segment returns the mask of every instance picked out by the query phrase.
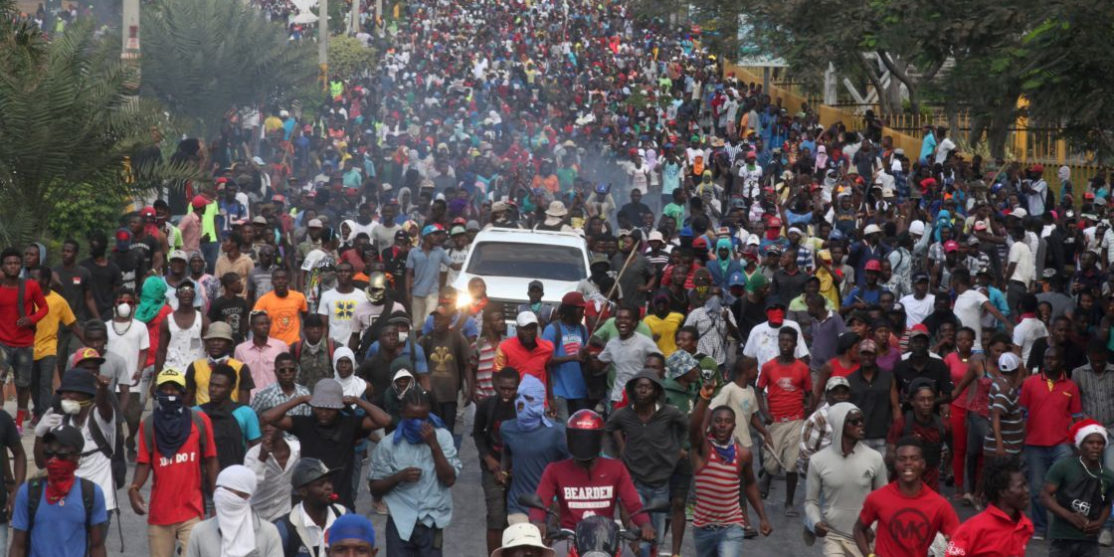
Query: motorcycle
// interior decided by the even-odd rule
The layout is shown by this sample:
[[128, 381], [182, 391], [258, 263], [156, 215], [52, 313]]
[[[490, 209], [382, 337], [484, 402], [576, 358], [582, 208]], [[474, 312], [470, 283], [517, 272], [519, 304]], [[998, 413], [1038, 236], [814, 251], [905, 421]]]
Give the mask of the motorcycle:
[[[621, 554], [623, 542], [638, 541], [641, 537], [641, 531], [622, 529], [612, 517], [595, 515], [583, 518], [573, 530], [563, 528], [557, 532], [551, 533], [546, 536], [547, 543], [562, 541], [569, 541], [568, 557], [617, 557]], [[524, 507], [541, 510], [559, 520], [559, 516], [551, 509], [534, 493], [526, 493], [518, 496], [518, 503]], [[670, 509], [670, 501], [651, 501], [634, 514], [665, 512]]]

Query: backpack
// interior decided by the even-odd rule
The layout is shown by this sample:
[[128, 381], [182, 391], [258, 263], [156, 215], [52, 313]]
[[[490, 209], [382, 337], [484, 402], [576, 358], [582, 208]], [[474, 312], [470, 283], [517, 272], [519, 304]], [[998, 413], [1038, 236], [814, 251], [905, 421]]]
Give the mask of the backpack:
[[209, 416], [212, 425], [214, 441], [216, 445], [219, 468], [223, 469], [234, 464], [242, 464], [246, 455], [246, 449], [242, 430], [233, 413], [243, 405], [235, 404], [228, 410], [213, 408], [210, 402], [201, 406], [203, 412]]
[[[111, 447], [92, 413], [87, 418], [89, 422], [89, 432], [96, 445], [94, 449], [84, 452], [82, 456], [88, 456], [98, 451], [102, 452], [110, 461], [114, 490], [118, 490], [120, 486], [126, 484], [127, 465], [122, 424], [120, 419], [121, 415], [118, 398], [110, 395], [109, 399], [116, 417], [114, 421], [115, 431], [114, 443]], [[91, 412], [96, 412], [95, 407]]]
[[[28, 524], [26, 530], [28, 534], [28, 545], [30, 545], [30, 532], [32, 531], [37, 511], [46, 483], [46, 477], [41, 477], [28, 480]], [[86, 543], [90, 543], [88, 533], [92, 526], [91, 522], [94, 510], [95, 496], [95, 483], [85, 478], [77, 477], [80, 484], [82, 502], [85, 513]]]
[[[932, 427], [938, 431], [940, 438], [939, 443], [931, 443], [922, 438], [924, 455], [928, 467], [933, 468], [939, 465], [941, 461], [942, 450], [945, 440], [945, 427], [941, 418], [937, 414], [932, 414]], [[903, 437], [913, 436], [913, 427], [915, 419], [912, 411], [904, 413], [904, 426], [902, 434]]]

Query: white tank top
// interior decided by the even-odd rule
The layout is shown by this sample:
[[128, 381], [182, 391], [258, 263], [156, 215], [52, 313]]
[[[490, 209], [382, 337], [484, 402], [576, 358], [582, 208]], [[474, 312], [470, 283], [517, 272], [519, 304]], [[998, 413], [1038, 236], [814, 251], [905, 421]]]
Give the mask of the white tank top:
[[184, 374], [192, 362], [205, 356], [201, 335], [202, 317], [200, 313], [196, 313], [192, 325], [186, 329], [180, 328], [171, 313], [167, 318], [170, 335], [164, 367], [175, 369]]

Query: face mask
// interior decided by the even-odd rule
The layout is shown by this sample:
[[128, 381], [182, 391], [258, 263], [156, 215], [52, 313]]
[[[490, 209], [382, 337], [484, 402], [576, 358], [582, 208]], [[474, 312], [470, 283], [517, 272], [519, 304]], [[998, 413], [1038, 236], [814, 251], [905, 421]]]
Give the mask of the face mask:
[[64, 414], [69, 415], [77, 415], [81, 411], [82, 405], [77, 401], [68, 399], [64, 399], [60, 401], [61, 410]]
[[46, 465], [48, 480], [51, 483], [64, 482], [73, 478], [78, 464], [77, 462], [72, 460], [54, 457], [47, 460]]
[[[401, 436], [401, 438], [406, 440], [409, 444], [419, 444], [423, 442], [421, 435], [421, 429], [426, 420], [414, 418], [405, 418], [400, 420], [397, 430]], [[401, 442], [396, 434], [395, 443]]]
[[398, 337], [399, 343], [403, 343], [407, 341], [408, 339], [408, 331], [402, 331], [398, 332]]
[[122, 303], [116, 306], [116, 312], [119, 317], [126, 318], [131, 315], [132, 308], [130, 304]]
[[227, 515], [234, 515], [241, 514], [247, 510], [250, 504], [250, 501], [224, 488], [215, 490], [213, 496], [214, 502], [214, 506], [217, 511]]
[[182, 397], [175, 395], [170, 395], [163, 393], [157, 393], [156, 397], [158, 406], [161, 411], [169, 413], [176, 413], [181, 412], [183, 405]]

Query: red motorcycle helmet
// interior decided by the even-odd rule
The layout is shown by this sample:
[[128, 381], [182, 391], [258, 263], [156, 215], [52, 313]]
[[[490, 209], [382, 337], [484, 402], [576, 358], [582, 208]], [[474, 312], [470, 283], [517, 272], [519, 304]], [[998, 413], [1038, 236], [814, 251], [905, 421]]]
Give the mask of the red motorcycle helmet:
[[567, 421], [566, 427], [567, 443], [568, 449], [575, 460], [584, 461], [591, 460], [600, 454], [604, 432], [604, 419], [597, 413], [588, 409], [582, 409], [571, 415]]

